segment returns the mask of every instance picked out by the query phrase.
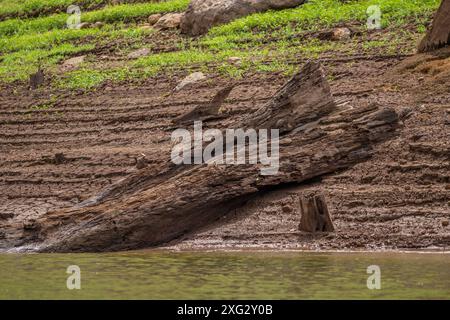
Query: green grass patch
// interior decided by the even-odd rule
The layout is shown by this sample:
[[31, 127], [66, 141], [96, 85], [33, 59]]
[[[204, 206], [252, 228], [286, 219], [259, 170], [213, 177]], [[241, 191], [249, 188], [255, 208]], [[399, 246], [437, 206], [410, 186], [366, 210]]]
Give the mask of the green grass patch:
[[68, 42], [79, 40], [88, 41], [97, 43], [122, 38], [133, 38], [137, 39], [152, 32], [151, 30], [136, 28], [126, 28], [122, 29], [118, 26], [110, 26], [108, 25], [101, 29], [94, 28], [86, 29], [74, 29], [54, 30], [42, 33], [29, 35], [19, 35], [8, 37], [0, 38], [0, 52], [7, 53], [22, 50], [29, 50], [49, 48]]
[[125, 80], [129, 78], [132, 74], [127, 67], [120, 68], [103, 70], [84, 68], [70, 72], [63, 77], [55, 82], [55, 86], [59, 88], [66, 89], [76, 90], [77, 89], [87, 90], [92, 89], [103, 83], [108, 80], [117, 82]]
[[94, 46], [91, 44], [79, 46], [75, 46], [71, 44], [63, 44], [48, 50], [39, 49], [27, 51], [20, 51], [2, 56], [2, 60], [0, 66], [0, 81], [4, 82], [25, 81], [29, 79], [29, 75], [37, 71], [39, 63], [42, 63], [44, 68], [48, 68], [56, 64], [67, 56], [75, 54], [84, 51], [93, 49]]
[[[278, 66], [277, 71], [292, 72], [294, 67], [288, 65], [287, 60], [296, 54], [306, 58], [317, 57], [320, 53], [345, 45], [328, 42], [321, 42], [317, 40], [312, 40], [302, 46], [289, 47], [284, 50], [257, 49], [251, 50], [224, 50], [220, 52], [214, 52], [197, 49], [190, 49], [183, 51], [156, 54], [138, 59], [124, 67], [99, 70], [93, 65], [69, 73], [57, 83], [57, 87], [68, 89], [91, 89], [107, 81], [122, 81], [128, 79], [141, 79], [155, 76], [161, 74], [168, 74], [187, 69], [196, 70], [201, 70], [208, 73], [216, 72], [234, 78], [242, 77], [247, 72], [252, 71], [275, 70], [274, 66]], [[241, 60], [238, 66], [227, 60], [231, 57], [239, 57]], [[267, 60], [277, 61], [270, 69], [264, 66]]]
[[317, 30], [324, 27], [329, 27], [337, 24], [341, 22], [356, 21], [363, 23], [368, 19], [367, 12], [368, 6], [375, 5], [379, 5], [382, 13], [382, 24], [384, 28], [393, 25], [401, 25], [406, 18], [415, 18], [419, 19], [424, 16], [428, 17], [439, 5], [442, 0], [356, 0], [343, 3], [337, 0], [310, 0], [308, 3], [293, 9], [278, 11], [270, 11], [251, 15], [234, 21], [228, 24], [210, 29], [209, 36], [224, 36], [232, 34], [280, 28], [294, 24], [301, 30]]
[[[99, 21], [109, 23], [115, 23], [135, 21], [137, 19], [142, 18], [155, 13], [162, 13], [182, 11], [187, 8], [189, 0], [170, 0], [165, 2], [150, 3], [128, 4], [109, 6], [102, 9], [88, 12], [82, 12], [81, 17], [81, 22], [95, 22]], [[69, 15], [65, 13], [50, 16], [32, 19], [12, 19], [0, 22], [0, 36], [23, 35], [21, 34], [44, 32], [54, 29], [65, 29]]]
[[[311, 0], [305, 5], [292, 9], [255, 14], [212, 29], [206, 36], [199, 39], [179, 39], [175, 46], [179, 51], [155, 54], [132, 61], [123, 61], [119, 67], [115, 64], [99, 66], [86, 61], [80, 69], [57, 76], [53, 84], [59, 88], [91, 90], [105, 82], [113, 81], [137, 80], [162, 74], [170, 74], [182, 70], [186, 73], [199, 70], [209, 73], [219, 73], [231, 77], [242, 77], [248, 72], [282, 72], [288, 76], [298, 70], [296, 63], [301, 60], [340, 55], [365, 54], [392, 54], [412, 52], [419, 37], [423, 32], [433, 12], [439, 4], [439, 0], [366, 0], [342, 2], [335, 0]], [[39, 57], [43, 58], [48, 71], [66, 57], [121, 37], [138, 39], [148, 31], [137, 28], [125, 29], [123, 23], [158, 12], [179, 11], [185, 9], [190, 0], [172, 0], [168, 2], [110, 6], [100, 10], [85, 13], [81, 20], [90, 22], [101, 21], [112, 24], [101, 29], [65, 30], [66, 14], [28, 20], [12, 19], [12, 24], [19, 22], [24, 24], [14, 34], [5, 29], [8, 21], [0, 22], [0, 34], [11, 34], [0, 39], [0, 51], [4, 53], [0, 65], [0, 81], [8, 82], [28, 79], [29, 74], [35, 71]], [[347, 41], [323, 41], [310, 37], [309, 32], [337, 25], [342, 22], [359, 22], [363, 30], [367, 18], [366, 9], [373, 4], [377, 4], [381, 7], [384, 30], [376, 38], [367, 33]], [[123, 54], [134, 48], [142, 47], [142, 43], [133, 40], [132, 45], [126, 44], [117, 49]], [[228, 62], [229, 57], [240, 57], [240, 63]]]
[[51, 95], [51, 97], [44, 102], [29, 107], [29, 111], [31, 112], [36, 111], [45, 111], [49, 110], [54, 107], [57, 101], [57, 96], [55, 95]]
[[[42, 62], [47, 71], [51, 70], [56, 64], [69, 56], [85, 51], [93, 50], [97, 46], [119, 39], [132, 39], [138, 41], [145, 35], [153, 31], [136, 28], [118, 29], [109, 29], [66, 30], [52, 31], [42, 34], [34, 35], [16, 36], [8, 39], [0, 38], [0, 45], [4, 55], [0, 58], [0, 80], [4, 82], [22, 81], [27, 80], [30, 74], [36, 71], [39, 61]], [[76, 44], [73, 40], [81, 40], [85, 43]]]
[[70, 5], [77, 5], [85, 9], [96, 7], [104, 3], [110, 2], [107, 0], [6, 0], [1, 2], [0, 3], [0, 19], [21, 17], [19, 18], [33, 17], [47, 14], [52, 12], [61, 11], [65, 12]]

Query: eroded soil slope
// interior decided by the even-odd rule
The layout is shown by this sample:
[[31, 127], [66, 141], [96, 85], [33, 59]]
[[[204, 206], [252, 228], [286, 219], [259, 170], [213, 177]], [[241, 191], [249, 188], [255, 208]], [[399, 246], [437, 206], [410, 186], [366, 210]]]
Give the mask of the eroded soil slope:
[[[349, 104], [356, 108], [375, 102], [396, 108], [403, 117], [403, 127], [398, 137], [379, 146], [370, 160], [344, 172], [339, 172], [302, 186], [292, 186], [256, 196], [240, 209], [229, 213], [223, 220], [171, 245], [176, 248], [244, 248], [248, 247], [328, 249], [426, 248], [450, 246], [450, 92], [447, 62], [450, 55], [447, 50], [439, 58], [434, 55], [414, 57], [361, 56], [321, 59], [330, 77], [333, 93], [339, 102]], [[230, 80], [212, 74], [205, 81], [176, 93], [171, 91], [186, 73], [177, 76], [150, 79], [138, 86], [132, 83], [108, 84], [94, 92], [77, 94], [65, 92], [32, 91], [7, 88], [0, 93], [0, 237], [5, 246], [9, 238], [25, 236], [31, 220], [50, 210], [77, 204], [133, 171], [144, 156], [148, 164], [167, 161], [170, 156], [170, 120], [207, 101]], [[261, 106], [288, 78], [280, 74], [251, 74], [240, 80], [225, 104], [229, 119], [242, 116]], [[298, 195], [320, 191], [326, 195], [337, 232], [333, 234], [312, 236], [296, 232], [300, 217], [297, 208]], [[219, 123], [210, 122], [209, 127], [226, 126], [227, 119]], [[10, 226], [19, 226], [20, 234], [5, 227], [6, 223]]]

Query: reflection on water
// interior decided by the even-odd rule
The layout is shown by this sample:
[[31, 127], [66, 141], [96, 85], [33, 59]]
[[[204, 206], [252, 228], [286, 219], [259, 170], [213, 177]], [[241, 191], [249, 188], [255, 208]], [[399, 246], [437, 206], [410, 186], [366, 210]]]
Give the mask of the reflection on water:
[[[420, 299], [439, 298], [450, 298], [450, 254], [413, 254], [319, 253], [231, 252], [227, 253], [195, 252], [185, 252], [179, 253], [151, 251], [134, 252], [107, 254], [34, 254], [28, 255], [0, 254], [0, 298], [5, 299], [320, 299], [340, 299], [344, 298], [367, 299], [415, 298]], [[68, 290], [66, 286], [66, 270], [69, 265], [78, 265], [81, 270], [81, 290]], [[368, 290], [366, 283], [368, 275], [366, 271], [369, 265], [378, 265], [381, 269], [381, 290]]]

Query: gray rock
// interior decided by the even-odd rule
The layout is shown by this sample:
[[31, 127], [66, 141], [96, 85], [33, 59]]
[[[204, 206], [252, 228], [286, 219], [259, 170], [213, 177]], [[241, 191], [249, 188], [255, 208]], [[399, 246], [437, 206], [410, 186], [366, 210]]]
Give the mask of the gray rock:
[[192, 0], [181, 22], [181, 29], [183, 33], [193, 36], [204, 34], [212, 27], [221, 24], [229, 22], [233, 20], [253, 13], [262, 12], [272, 9], [280, 9], [291, 8], [303, 4], [307, 0], [224, 0], [220, 1], [214, 0]]
[[352, 34], [352, 32], [349, 28], [343, 27], [339, 27], [331, 30], [329, 30], [323, 31], [318, 34], [318, 38], [322, 40], [341, 41], [347, 40], [351, 38]]
[[83, 56], [79, 56], [68, 59], [66, 61], [65, 60], [61, 66], [61, 71], [64, 72], [75, 70], [79, 68], [79, 67], [84, 61], [86, 57], [85, 55], [81, 55]]
[[179, 83], [174, 90], [176, 92], [181, 90], [185, 87], [192, 84], [202, 80], [206, 78], [206, 76], [201, 72], [195, 72], [191, 74], [190, 74]]
[[79, 29], [86, 29], [91, 28], [92, 25], [91, 24], [87, 22], [82, 22], [84, 23], [80, 23], [78, 26]]
[[180, 27], [181, 21], [184, 14], [180, 13], [170, 13], [163, 16], [154, 24], [154, 28], [157, 29], [174, 29]]
[[335, 28], [333, 31], [332, 36], [332, 40], [337, 41], [347, 40], [350, 39], [352, 33], [351, 30], [345, 27], [341, 27], [339, 28]]
[[162, 14], [158, 14], [160, 13], [156, 14], [153, 14], [149, 16], [147, 20], [149, 24], [153, 25], [158, 22], [158, 21], [162, 16]]
[[95, 22], [92, 26], [94, 28], [100, 28], [104, 27], [104, 23], [100, 21]]
[[229, 57], [227, 60], [228, 63], [233, 65], [237, 66], [241, 65], [242, 59], [239, 57]]

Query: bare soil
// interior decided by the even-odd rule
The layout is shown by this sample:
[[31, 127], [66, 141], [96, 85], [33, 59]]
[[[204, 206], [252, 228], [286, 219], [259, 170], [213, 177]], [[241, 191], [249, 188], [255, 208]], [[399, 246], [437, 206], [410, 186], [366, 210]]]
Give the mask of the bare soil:
[[[330, 76], [333, 95], [339, 100], [358, 108], [374, 102], [395, 108], [403, 117], [403, 125], [397, 137], [379, 145], [372, 158], [347, 170], [323, 177], [308, 184], [286, 186], [254, 197], [237, 210], [228, 213], [223, 219], [169, 245], [170, 249], [218, 249], [251, 248], [330, 250], [428, 249], [450, 247], [450, 88], [449, 49], [440, 52], [403, 58], [388, 56], [362, 56], [323, 59], [323, 66]], [[51, 210], [75, 205], [136, 170], [137, 159], [145, 157], [147, 164], [165, 162], [170, 156], [171, 120], [200, 104], [206, 103], [230, 81], [217, 75], [210, 75], [207, 80], [176, 93], [171, 91], [186, 73], [170, 77], [160, 77], [139, 83], [107, 84], [95, 91], [86, 93], [51, 91], [45, 88], [33, 92], [23, 88], [4, 88], [0, 94], [0, 238], [7, 239], [10, 231], [5, 226], [18, 226]], [[239, 80], [225, 104], [230, 119], [241, 117], [260, 107], [287, 79], [285, 75], [256, 73]], [[299, 232], [298, 196], [317, 192], [325, 194], [336, 229], [335, 233], [313, 235]], [[57, 97], [49, 108], [33, 110], [33, 106], [47, 104], [51, 94]], [[209, 127], [226, 126], [226, 119], [208, 123]]]

